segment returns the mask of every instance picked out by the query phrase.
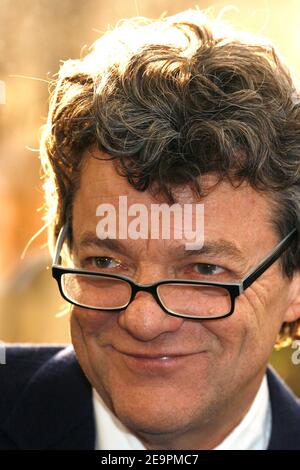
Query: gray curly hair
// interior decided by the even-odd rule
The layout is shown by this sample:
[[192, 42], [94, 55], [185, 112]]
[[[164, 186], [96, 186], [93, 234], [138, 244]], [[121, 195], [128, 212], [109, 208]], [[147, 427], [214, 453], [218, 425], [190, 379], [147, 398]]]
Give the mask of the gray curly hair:
[[[84, 151], [94, 145], [111, 156], [118, 172], [123, 175], [134, 188], [141, 191], [158, 188], [170, 203], [174, 201], [173, 190], [177, 185], [188, 184], [199, 198], [205, 195], [200, 176], [214, 171], [220, 181], [225, 178], [234, 184], [247, 181], [254, 189], [268, 194], [274, 202], [272, 223], [280, 239], [293, 227], [300, 229], [300, 113], [299, 94], [294, 80], [273, 46], [258, 38], [236, 33], [197, 10], [190, 10], [178, 15], [154, 21], [139, 18], [123, 22], [99, 39], [84, 58], [64, 62], [54, 83], [47, 123], [44, 127], [41, 142], [41, 157], [44, 170], [47, 207], [47, 219], [55, 239], [66, 218], [71, 217], [72, 201], [77, 188]], [[297, 240], [281, 259], [282, 275], [291, 278], [300, 265], [300, 252]], [[300, 321], [283, 324], [277, 345], [289, 344], [299, 331]]]

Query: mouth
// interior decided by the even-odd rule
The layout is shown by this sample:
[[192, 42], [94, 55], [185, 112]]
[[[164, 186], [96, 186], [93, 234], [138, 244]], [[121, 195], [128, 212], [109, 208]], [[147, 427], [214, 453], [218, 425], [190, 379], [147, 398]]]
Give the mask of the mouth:
[[127, 366], [131, 369], [135, 371], [140, 370], [148, 370], [150, 371], [154, 369], [169, 370], [174, 369], [177, 367], [183, 366], [185, 362], [192, 360], [196, 355], [200, 354], [199, 352], [195, 353], [176, 353], [160, 352], [153, 354], [148, 354], [128, 352], [120, 351], [116, 350], [120, 355], [124, 361]]

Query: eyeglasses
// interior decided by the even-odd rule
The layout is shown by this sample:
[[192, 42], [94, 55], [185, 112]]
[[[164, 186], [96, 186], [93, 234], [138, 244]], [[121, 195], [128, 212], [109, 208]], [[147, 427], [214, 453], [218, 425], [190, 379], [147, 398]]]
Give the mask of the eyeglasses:
[[68, 230], [68, 224], [61, 229], [58, 237], [52, 269], [52, 275], [56, 279], [62, 297], [71, 304], [84, 308], [102, 311], [119, 312], [127, 307], [134, 299], [137, 292], [142, 291], [150, 293], [164, 312], [173, 316], [199, 320], [208, 320], [224, 318], [232, 314], [235, 307], [235, 299], [241, 294], [279, 258], [290, 245], [296, 236], [297, 231], [296, 227], [288, 233], [271, 252], [238, 283], [230, 282], [226, 283], [216, 282], [174, 279], [163, 280], [149, 284], [140, 284], [125, 276], [121, 275], [70, 268], [61, 267], [61, 252]]

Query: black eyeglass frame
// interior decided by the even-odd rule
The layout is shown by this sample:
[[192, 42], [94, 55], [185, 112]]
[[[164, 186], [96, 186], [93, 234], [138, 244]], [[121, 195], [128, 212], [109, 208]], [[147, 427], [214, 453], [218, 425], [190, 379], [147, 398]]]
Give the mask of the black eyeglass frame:
[[[215, 320], [228, 317], [234, 312], [235, 306], [235, 299], [240, 295], [260, 277], [284, 252], [291, 244], [297, 233], [297, 228], [293, 229], [276, 245], [272, 251], [268, 254], [253, 268], [244, 277], [240, 282], [230, 282], [226, 283], [206, 281], [199, 281], [184, 279], [166, 279], [158, 281], [154, 283], [144, 284], [137, 283], [130, 278], [122, 275], [84, 270], [73, 268], [65, 268], [60, 265], [61, 259], [61, 250], [68, 231], [68, 223], [61, 228], [57, 241], [52, 267], [52, 276], [57, 281], [60, 293], [65, 300], [74, 305], [83, 308], [94, 310], [119, 312], [127, 308], [134, 298], [138, 291], [142, 291], [150, 293], [165, 313], [178, 317], [196, 320]], [[230, 312], [224, 315], [214, 316], [196, 316], [185, 314], [180, 314], [166, 308], [159, 297], [158, 287], [165, 284], [171, 284], [220, 287], [226, 289], [230, 296], [231, 302], [231, 307]], [[75, 274], [90, 275], [97, 277], [102, 277], [125, 281], [131, 286], [131, 297], [127, 304], [121, 307], [113, 308], [90, 307], [76, 302], [68, 298], [63, 291], [62, 282], [62, 276], [69, 273]]]

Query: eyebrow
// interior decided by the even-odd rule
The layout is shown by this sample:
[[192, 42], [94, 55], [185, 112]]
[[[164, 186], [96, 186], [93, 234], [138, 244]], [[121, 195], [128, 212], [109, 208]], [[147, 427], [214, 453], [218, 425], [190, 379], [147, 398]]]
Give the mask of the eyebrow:
[[101, 239], [95, 236], [93, 233], [89, 232], [84, 232], [80, 237], [78, 245], [81, 248], [90, 247], [96, 246], [100, 248], [107, 248], [118, 253], [123, 255], [128, 254], [128, 250], [126, 250], [125, 246], [119, 241], [115, 239], [108, 238], [104, 239]]
[[[208, 241], [199, 249], [194, 250], [186, 249], [185, 245], [182, 245], [169, 248], [170, 253], [175, 256], [185, 257], [189, 257], [202, 255], [211, 256], [222, 256], [227, 257], [241, 264], [248, 262], [246, 258], [240, 250], [233, 242], [224, 239], [220, 239], [215, 241]], [[84, 232], [80, 237], [78, 245], [79, 248], [83, 248], [92, 246], [96, 246], [100, 248], [106, 248], [117, 253], [124, 255], [128, 255], [128, 249], [120, 240], [107, 238], [103, 239], [96, 237], [94, 233], [88, 232]]]

